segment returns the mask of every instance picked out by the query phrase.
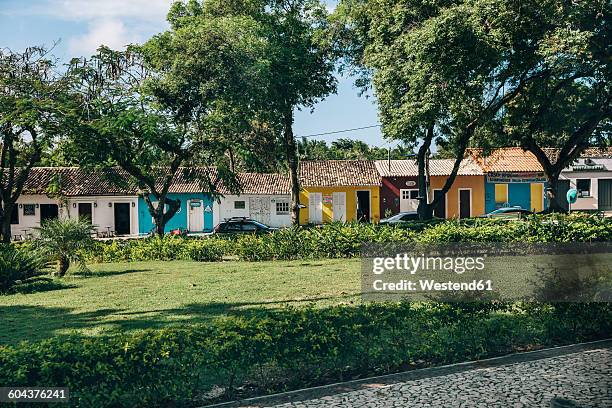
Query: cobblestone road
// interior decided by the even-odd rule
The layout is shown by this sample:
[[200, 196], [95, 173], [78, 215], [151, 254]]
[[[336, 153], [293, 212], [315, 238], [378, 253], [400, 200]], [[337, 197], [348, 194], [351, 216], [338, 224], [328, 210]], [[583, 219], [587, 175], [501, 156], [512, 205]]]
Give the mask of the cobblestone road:
[[489, 408], [550, 407], [552, 398], [562, 398], [571, 402], [565, 401], [558, 407], [605, 408], [612, 408], [612, 349], [588, 351], [535, 361], [519, 363], [492, 368], [484, 368], [458, 373], [338, 394], [311, 400], [275, 405], [276, 408], [366, 407], [371, 408], [404, 407], [484, 407]]

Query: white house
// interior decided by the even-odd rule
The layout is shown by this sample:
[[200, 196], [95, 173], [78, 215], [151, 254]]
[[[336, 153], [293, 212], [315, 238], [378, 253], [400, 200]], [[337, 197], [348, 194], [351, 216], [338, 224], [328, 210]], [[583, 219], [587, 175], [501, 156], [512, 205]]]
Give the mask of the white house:
[[605, 149], [589, 148], [571, 165], [562, 171], [560, 178], [561, 187], [559, 191], [565, 191], [569, 188], [576, 188], [578, 192], [578, 197], [576, 203], [572, 204], [571, 210], [584, 210], [612, 212], [612, 148]]
[[234, 217], [247, 217], [258, 221], [272, 227], [281, 227], [291, 225], [290, 206], [290, 183], [287, 175], [275, 173], [241, 173], [237, 175], [240, 188], [239, 195], [222, 187], [221, 192], [224, 196], [215, 202], [213, 210], [214, 224], [217, 225], [220, 221]]
[[[134, 186], [119, 186], [109, 181], [108, 174], [101, 170], [91, 171], [74, 167], [64, 167], [56, 168], [40, 167], [33, 168], [13, 211], [11, 223], [11, 232], [14, 238], [19, 239], [35, 234], [42, 221], [59, 217], [82, 218], [90, 220], [97, 230], [100, 236], [117, 235], [138, 235], [138, 198]], [[118, 172], [115, 176], [122, 177]]]

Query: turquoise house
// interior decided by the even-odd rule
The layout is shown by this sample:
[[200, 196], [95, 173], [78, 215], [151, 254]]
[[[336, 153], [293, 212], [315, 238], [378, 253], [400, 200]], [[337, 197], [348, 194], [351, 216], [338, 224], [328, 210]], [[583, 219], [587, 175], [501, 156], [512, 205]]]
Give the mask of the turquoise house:
[[541, 165], [533, 154], [518, 147], [509, 147], [494, 150], [487, 155], [480, 149], [472, 149], [468, 152], [485, 173], [485, 214], [503, 207], [512, 207], [516, 206], [536, 212], [541, 212], [547, 205], [547, 200], [545, 196], [546, 178]]
[[[212, 196], [208, 193], [171, 193], [167, 195], [171, 199], [179, 199], [181, 204], [180, 209], [169, 221], [164, 228], [166, 233], [176, 229], [187, 229], [190, 233], [209, 232], [213, 231], [213, 201]], [[146, 234], [150, 232], [154, 229], [154, 224], [146, 203], [142, 197], [139, 197], [138, 202], [139, 234]]]

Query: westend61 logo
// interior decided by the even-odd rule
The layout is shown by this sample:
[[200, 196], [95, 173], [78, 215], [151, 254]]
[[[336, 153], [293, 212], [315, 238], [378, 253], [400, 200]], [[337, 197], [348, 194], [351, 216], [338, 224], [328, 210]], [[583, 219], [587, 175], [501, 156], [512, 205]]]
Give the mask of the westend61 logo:
[[[375, 291], [392, 292], [400, 291], [423, 292], [450, 291], [492, 291], [492, 280], [473, 279], [469, 281], [463, 281], [459, 282], [449, 279], [449, 273], [459, 275], [473, 271], [481, 271], [485, 269], [485, 258], [481, 256], [474, 257], [470, 256], [457, 256], [453, 257], [429, 256], [423, 254], [416, 256], [405, 254], [397, 254], [393, 257], [376, 257], [372, 259], [372, 274], [377, 275], [388, 274], [392, 275], [391, 280], [373, 279], [371, 289]], [[441, 272], [439, 279], [425, 278], [416, 280], [408, 279], [395, 279], [400, 274], [407, 274], [414, 275], [420, 272], [437, 272]]]

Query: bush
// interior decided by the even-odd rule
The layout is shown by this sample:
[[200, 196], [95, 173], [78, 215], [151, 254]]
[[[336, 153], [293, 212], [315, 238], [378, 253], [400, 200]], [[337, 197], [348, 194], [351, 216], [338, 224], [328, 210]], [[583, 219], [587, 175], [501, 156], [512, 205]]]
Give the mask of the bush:
[[7, 292], [17, 281], [23, 281], [40, 274], [44, 264], [41, 258], [37, 252], [16, 247], [6, 244], [0, 244], [0, 293]]
[[612, 241], [612, 219], [595, 215], [573, 214], [569, 215], [535, 216], [519, 221], [487, 219], [452, 220], [446, 221], [435, 220], [429, 223], [414, 223], [407, 226], [384, 226], [365, 223], [332, 223], [317, 227], [295, 227], [282, 229], [271, 234], [253, 235], [241, 235], [233, 237], [213, 238], [154, 237], [145, 239], [98, 242], [92, 250], [87, 252], [88, 260], [95, 262], [174, 260], [219, 261], [225, 256], [237, 256], [240, 260], [251, 261], [337, 258], [355, 257], [360, 255], [362, 245], [366, 243], [400, 243], [413, 242], [436, 243], [463, 242], [577, 242]]
[[15, 386], [70, 386], [72, 405], [84, 407], [125, 406], [170, 406], [201, 405], [214, 400], [212, 390], [221, 391], [223, 399], [280, 391], [408, 369], [489, 357], [523, 349], [606, 337], [612, 328], [611, 307], [607, 304], [585, 304], [577, 306], [581, 311], [578, 315], [557, 309], [557, 306], [528, 304], [515, 307], [503, 313], [464, 314], [437, 304], [394, 303], [364, 305], [356, 307], [338, 306], [323, 309], [303, 308], [261, 312], [253, 317], [228, 317], [215, 320], [209, 325], [178, 329], [151, 330], [102, 338], [58, 337], [37, 343], [24, 342], [16, 346], [0, 346], [0, 383]]

